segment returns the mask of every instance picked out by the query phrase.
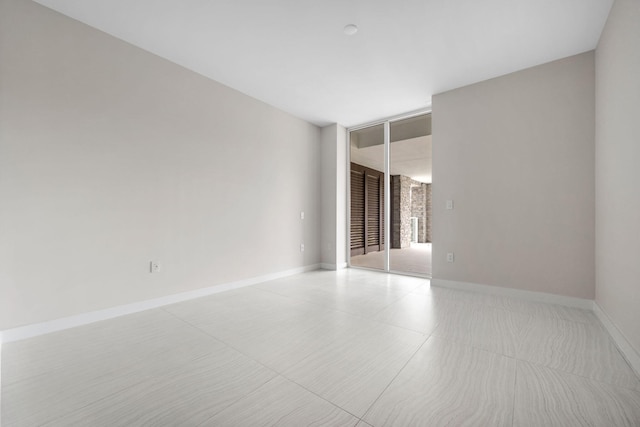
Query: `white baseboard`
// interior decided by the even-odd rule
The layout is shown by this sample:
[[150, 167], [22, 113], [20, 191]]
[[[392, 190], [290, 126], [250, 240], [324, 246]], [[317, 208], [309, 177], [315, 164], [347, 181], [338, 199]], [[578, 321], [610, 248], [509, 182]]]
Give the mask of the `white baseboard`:
[[45, 334], [75, 327], [155, 308], [239, 288], [249, 286], [263, 282], [319, 269], [320, 263], [306, 266], [237, 281], [166, 296], [105, 309], [71, 316], [50, 321], [8, 329], [0, 332], [0, 344], [21, 340]]
[[635, 372], [640, 378], [640, 354], [630, 343], [621, 331], [616, 326], [600, 306], [594, 300], [593, 305], [593, 311], [609, 333], [613, 339], [616, 345], [624, 357]]
[[522, 299], [535, 302], [547, 303], [589, 310], [593, 310], [593, 300], [532, 291], [501, 287], [472, 283], [432, 278], [431, 285], [441, 287], [482, 293]]
[[548, 303], [584, 309], [593, 311], [610, 335], [623, 356], [635, 372], [640, 378], [640, 354], [630, 343], [624, 335], [615, 325], [609, 317], [595, 301], [587, 299], [537, 292], [479, 284], [438, 279], [431, 279], [431, 285], [436, 286], [467, 291], [518, 298], [530, 301]]
[[322, 263], [320, 264], [320, 268], [326, 270], [330, 270], [334, 271], [346, 268], [348, 267], [348, 265], [345, 261], [344, 263], [335, 264], [329, 263]]

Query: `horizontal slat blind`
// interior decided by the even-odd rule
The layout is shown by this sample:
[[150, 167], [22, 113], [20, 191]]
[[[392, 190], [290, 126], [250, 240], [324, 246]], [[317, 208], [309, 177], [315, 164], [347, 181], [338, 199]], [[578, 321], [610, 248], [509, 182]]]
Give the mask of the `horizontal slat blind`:
[[380, 225], [380, 180], [378, 176], [367, 175], [367, 204], [368, 210], [367, 214], [368, 246], [379, 245]]
[[351, 252], [352, 256], [370, 252], [383, 250], [384, 240], [383, 232], [384, 228], [384, 173], [353, 163], [351, 163], [351, 226], [350, 230], [351, 242]]
[[364, 248], [365, 208], [364, 177], [364, 172], [355, 171], [351, 171], [351, 249]]

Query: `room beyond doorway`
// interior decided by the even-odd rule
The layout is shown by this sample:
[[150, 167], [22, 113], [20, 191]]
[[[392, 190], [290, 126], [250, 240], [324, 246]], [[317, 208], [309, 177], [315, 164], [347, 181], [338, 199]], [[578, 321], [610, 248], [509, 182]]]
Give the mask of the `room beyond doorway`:
[[[409, 247], [402, 249], [390, 248], [390, 258], [393, 259], [393, 271], [429, 276], [432, 274], [431, 267], [431, 259], [432, 255], [431, 248], [431, 243], [412, 243]], [[378, 266], [383, 264], [383, 259], [384, 251], [378, 251], [376, 252], [371, 252], [365, 255], [360, 255], [351, 257], [351, 265], [355, 267], [370, 268], [378, 268]]]
[[432, 176], [431, 142], [431, 113], [423, 113], [349, 130], [350, 158], [350, 215], [349, 220], [350, 234], [350, 266], [360, 267], [427, 276], [431, 276], [431, 212]]

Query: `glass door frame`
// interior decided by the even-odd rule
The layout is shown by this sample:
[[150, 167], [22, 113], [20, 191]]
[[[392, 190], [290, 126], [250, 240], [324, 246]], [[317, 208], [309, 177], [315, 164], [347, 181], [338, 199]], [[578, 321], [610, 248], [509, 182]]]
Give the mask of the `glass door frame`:
[[[348, 268], [354, 268], [405, 275], [431, 278], [431, 276], [417, 273], [390, 270], [391, 228], [390, 218], [391, 216], [390, 177], [390, 129], [391, 123], [422, 115], [432, 114], [431, 106], [425, 108], [359, 125], [347, 128], [346, 159], [346, 167], [347, 221], [347, 233], [346, 246], [347, 262]], [[351, 132], [382, 124], [384, 127], [384, 238], [384, 253], [383, 257], [384, 263], [383, 269], [370, 268], [357, 266], [352, 266], [351, 261], [351, 152]]]

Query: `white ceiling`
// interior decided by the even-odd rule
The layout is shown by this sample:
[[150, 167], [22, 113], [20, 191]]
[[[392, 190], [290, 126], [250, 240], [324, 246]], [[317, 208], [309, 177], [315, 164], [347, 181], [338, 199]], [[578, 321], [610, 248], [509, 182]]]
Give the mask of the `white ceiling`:
[[[613, 0], [249, 0], [36, 0], [42, 4], [304, 119], [322, 126], [334, 122], [350, 126], [430, 106], [433, 94], [582, 52], [595, 48]], [[355, 36], [345, 36], [341, 29], [351, 22], [360, 28]]]
[[[390, 171], [390, 175], [403, 175], [424, 183], [432, 183], [432, 136], [428, 135], [394, 142], [390, 144], [390, 156], [389, 161]], [[380, 171], [384, 171], [384, 145], [379, 144], [362, 148], [358, 148], [352, 144], [350, 154], [352, 162]]]

